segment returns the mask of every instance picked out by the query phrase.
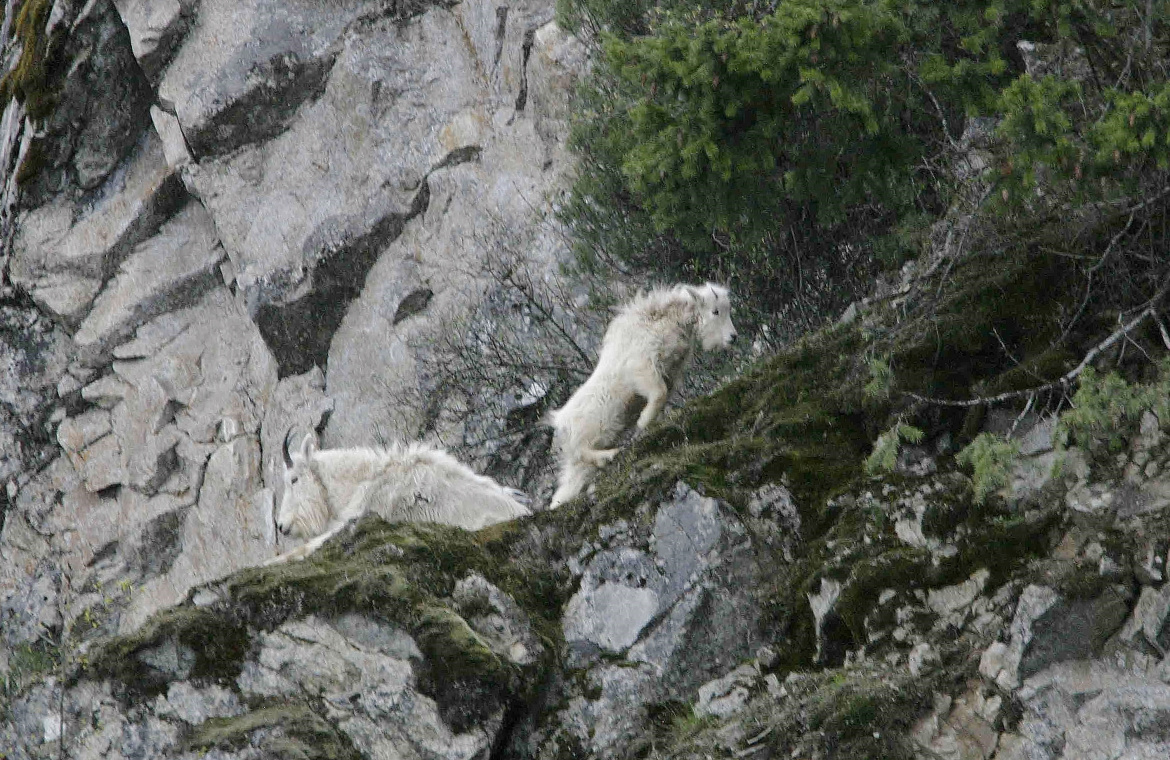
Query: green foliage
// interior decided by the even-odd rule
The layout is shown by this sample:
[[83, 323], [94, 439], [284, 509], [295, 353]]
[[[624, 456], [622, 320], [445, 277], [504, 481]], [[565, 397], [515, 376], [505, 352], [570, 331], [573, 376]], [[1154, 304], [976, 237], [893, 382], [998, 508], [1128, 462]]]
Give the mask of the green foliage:
[[561, 214], [575, 236], [579, 261], [613, 260], [663, 277], [728, 279], [750, 305], [766, 313], [784, 312], [783, 325], [791, 329], [793, 309], [823, 314], [835, 312], [863, 291], [879, 266], [896, 266], [913, 250], [900, 230], [890, 235], [899, 220], [917, 219], [919, 231], [944, 207], [949, 191], [936, 168], [945, 147], [958, 137], [965, 114], [989, 112], [1000, 85], [1014, 74], [1000, 50], [1013, 48], [1019, 2], [972, 0], [945, 5], [907, 0], [794, 0], [785, 3], [721, 0], [616, 3], [611, 0], [561, 0], [559, 17], [569, 28], [587, 28], [596, 42], [595, 65], [578, 94], [570, 143], [582, 160], [573, 191]]
[[998, 129], [1001, 136], [1007, 137], [1014, 143], [1013, 170], [1019, 165], [1018, 171], [1009, 171], [1008, 176], [1027, 190], [1036, 186], [1036, 165], [1067, 166], [1080, 160], [1081, 154], [1070, 133], [1073, 122], [1068, 113], [1069, 105], [1082, 95], [1079, 84], [1047, 75], [1038, 81], [1024, 74], [1010, 84], [1002, 93], [1000, 104], [1005, 116]]
[[[672, 228], [684, 236], [705, 237], [712, 228], [727, 229], [779, 191], [801, 200], [835, 198], [846, 204], [891, 187], [886, 178], [905, 151], [900, 134], [882, 130], [878, 114], [889, 106], [881, 101], [884, 83], [892, 68], [888, 56], [903, 34], [899, 21], [886, 7], [847, 0], [786, 2], [764, 19], [710, 20], [697, 24], [684, 14], [668, 14], [653, 36], [627, 41], [612, 36], [606, 40], [604, 61], [623, 85], [643, 90], [629, 111], [629, 130], [614, 133], [624, 175], [634, 193], [645, 202], [658, 229]], [[843, 153], [836, 148], [847, 139], [860, 143], [855, 151]], [[841, 208], [822, 202], [823, 214], [839, 216]]]
[[1135, 163], [1153, 163], [1160, 171], [1170, 169], [1170, 83], [1163, 82], [1145, 91], [1126, 92], [1115, 90], [1108, 91], [1109, 110], [1093, 127], [1089, 134], [1090, 143], [1095, 150], [1096, 163], [1103, 168], [1122, 162]]
[[1022, 201], [1037, 184], [1037, 171], [1043, 169], [1081, 194], [1100, 195], [1133, 192], [1145, 172], [1170, 170], [1170, 87], [1166, 80], [1166, 56], [1170, 49], [1170, 14], [1165, 3], [1147, 3], [1143, 0], [1050, 2], [1035, 0], [1028, 11], [1043, 26], [1050, 40], [1044, 47], [1045, 58], [1057, 60], [1056, 70], [1037, 79], [1023, 75], [1002, 91], [997, 108], [1005, 116], [997, 132], [1006, 145], [1007, 160], [1001, 168], [1004, 199]]
[[[582, 165], [564, 212], [582, 261], [611, 260], [661, 276], [726, 278], [754, 307], [790, 322], [786, 308], [805, 297], [810, 278], [845, 289], [854, 273], [863, 281], [880, 266], [894, 267], [922, 247], [931, 224], [954, 200], [949, 164], [960, 155], [959, 139], [969, 116], [1002, 116], [990, 149], [997, 198], [1005, 198], [1010, 217], [1040, 196], [1041, 183], [1054, 206], [1069, 197], [1073, 214], [1088, 200], [1142, 195], [1165, 186], [1170, 162], [1170, 92], [1165, 75], [1170, 49], [1170, 5], [1139, 0], [965, 0], [945, 4], [906, 0], [793, 0], [789, 2], [560, 0], [560, 18], [595, 42], [595, 65], [579, 93], [571, 138]], [[802, 307], [830, 314], [858, 296], [835, 291]], [[1036, 42], [1036, 77], [1023, 75], [1017, 41]]]
[[1159, 368], [1159, 379], [1148, 384], [1129, 383], [1116, 372], [1101, 374], [1089, 366], [1080, 375], [1078, 388], [1072, 400], [1072, 408], [1062, 414], [1057, 426], [1057, 442], [1062, 449], [1072, 443], [1082, 446], [1092, 455], [1120, 452], [1129, 437], [1134, 433], [1144, 412], [1151, 411], [1161, 420], [1170, 419], [1170, 361], [1163, 361]]
[[865, 468], [868, 473], [875, 474], [882, 472], [893, 472], [896, 467], [898, 452], [903, 441], [914, 444], [920, 442], [923, 436], [923, 431], [917, 428], [899, 421], [888, 430], [880, 435], [875, 442], [873, 450], [869, 457], [865, 460]]
[[972, 478], [975, 504], [983, 504], [987, 497], [1008, 484], [1011, 472], [1012, 465], [1019, 450], [1019, 442], [1006, 440], [992, 433], [985, 432], [980, 434], [967, 446], [957, 454], [956, 460], [959, 464], [971, 467], [973, 471]]
[[1162, 82], [1145, 91], [1125, 91], [1110, 87], [1097, 94], [1098, 119], [1090, 123], [1083, 116], [1086, 110], [1086, 96], [1080, 83], [1049, 75], [1037, 80], [1025, 75], [1020, 77], [1002, 92], [1000, 106], [1005, 116], [997, 132], [1012, 146], [1012, 156], [1002, 181], [1005, 189], [1015, 186], [1028, 191], [1037, 185], [1036, 169], [1043, 167], [1071, 180], [1093, 177], [1118, 180], [1146, 166], [1164, 171], [1170, 168], [1170, 83]]
[[868, 367], [870, 374], [870, 381], [863, 387], [863, 392], [866, 398], [876, 400], [884, 400], [889, 399], [893, 383], [893, 372], [888, 358], [873, 357], [868, 363]]

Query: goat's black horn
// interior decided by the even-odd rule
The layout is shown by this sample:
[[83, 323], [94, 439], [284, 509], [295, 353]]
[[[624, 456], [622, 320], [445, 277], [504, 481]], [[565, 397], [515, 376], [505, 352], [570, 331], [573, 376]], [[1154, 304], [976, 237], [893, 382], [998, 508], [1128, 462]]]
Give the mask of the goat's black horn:
[[282, 446], [282, 458], [284, 463], [287, 467], [291, 467], [293, 463], [291, 457], [289, 450], [289, 444], [293, 431], [291, 428], [286, 433]]

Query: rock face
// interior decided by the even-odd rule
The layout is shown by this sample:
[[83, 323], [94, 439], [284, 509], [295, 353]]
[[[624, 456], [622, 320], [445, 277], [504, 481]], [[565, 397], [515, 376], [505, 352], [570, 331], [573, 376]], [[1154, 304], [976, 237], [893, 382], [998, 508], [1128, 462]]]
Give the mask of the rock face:
[[[76, 681], [46, 707], [62, 685], [53, 678], [31, 687], [14, 703], [0, 733], [9, 757], [41, 757], [66, 740], [70, 757], [125, 758], [290, 756], [471, 758], [487, 756], [499, 734], [512, 702], [547, 654], [524, 613], [508, 595], [477, 573], [468, 573], [443, 596], [428, 590], [441, 576], [416, 549], [434, 535], [393, 529], [374, 519], [345, 539], [398, 557], [398, 563], [384, 564], [377, 576], [359, 580], [351, 575], [361, 566], [337, 555], [332, 566], [239, 574], [226, 585], [206, 586], [194, 599], [153, 620], [131, 636], [91, 649]], [[447, 535], [456, 545], [467, 538]]]
[[[263, 569], [263, 560], [290, 548], [272, 524], [288, 444], [315, 430], [333, 447], [431, 435], [537, 492], [552, 470], [540, 417], [588, 366], [604, 324], [587, 316], [588, 288], [559, 272], [568, 252], [554, 215], [572, 167], [566, 153], [570, 91], [588, 65], [585, 47], [553, 22], [554, 0], [232, 0], [9, 0], [3, 23], [31, 25], [5, 41], [5, 66], [44, 53], [46, 80], [5, 105], [0, 128], [0, 656], [0, 758], [318, 758], [903, 757], [1018, 760], [1170, 757], [1170, 457], [1166, 427], [1151, 410], [1108, 466], [1054, 446], [1054, 422], [1012, 412], [987, 415], [986, 429], [1019, 429], [1021, 459], [992, 505], [979, 505], [942, 446], [905, 449], [894, 478], [864, 475], [874, 420], [831, 385], [839, 357], [859, 354], [844, 322], [822, 348], [781, 353], [631, 441], [587, 496], [561, 509], [471, 535], [455, 529], [361, 520], [304, 563]], [[479, 375], [478, 357], [547, 342], [548, 364], [530, 377]], [[974, 178], [986, 159], [974, 150], [959, 170]], [[861, 303], [846, 322], [867, 323]], [[453, 373], [472, 378], [452, 391]]]
[[[567, 165], [563, 152], [564, 88], [527, 104], [527, 67], [536, 30], [551, 24], [552, 5], [344, 3], [102, 2], [57, 3], [43, 34], [81, 64], [59, 79], [61, 104], [38, 132], [31, 119], [5, 137], [15, 147], [32, 136], [33, 147], [12, 152], [22, 181], [6, 274], [33, 304], [7, 307], [5, 402], [5, 477], [12, 480], [8, 526], [42, 533], [55, 562], [107, 583], [164, 584], [163, 565], [185, 580], [152, 602], [152, 591], [128, 603], [132, 624], [201, 581], [249, 563], [276, 550], [267, 511], [288, 432], [319, 427], [329, 413], [328, 444], [350, 445], [417, 435], [421, 412], [384, 408], [388, 390], [418, 387], [406, 334], [430, 335], [471, 307], [481, 291], [476, 265], [500, 235], [539, 226]], [[127, 558], [168, 514], [176, 542], [147, 573], [130, 572]], [[572, 81], [572, 38], [546, 31], [541, 81]], [[29, 582], [6, 551], [5, 590]], [[554, 266], [556, 253], [545, 241], [525, 251], [543, 266]], [[199, 524], [243, 542], [214, 549]], [[34, 476], [28, 458], [55, 456], [54, 465]], [[423, 289], [430, 295], [400, 318], [402, 302]], [[318, 380], [288, 386], [310, 371]], [[79, 90], [105, 93], [100, 102]]]
[[[562, 626], [571, 667], [581, 669], [587, 688], [573, 697], [558, 717], [559, 729], [546, 739], [547, 746], [572, 747], [589, 756], [620, 755], [643, 741], [648, 706], [670, 700], [690, 700], [703, 682], [727, 673], [764, 643], [760, 594], [769, 548], [756, 538], [727, 505], [700, 495], [680, 481], [669, 498], [644, 516], [645, 528], [622, 521], [599, 528], [599, 542], [583, 546], [570, 565], [580, 577], [580, 586], [565, 606]], [[782, 513], [767, 514], [774, 529], [797, 533], [800, 523], [785, 525]]]
[[[298, 617], [255, 638], [259, 658], [242, 688], [188, 683], [188, 650], [166, 644], [149, 657], [174, 681], [152, 703], [127, 711], [108, 683], [87, 682], [68, 691], [64, 722], [37, 713], [59, 686], [51, 654], [112, 634], [128, 635], [209, 583], [283, 551], [272, 517], [287, 441], [316, 429], [334, 446], [418, 437], [426, 412], [386, 401], [420, 388], [417, 346], [475, 309], [488, 294], [480, 263], [507, 238], [529, 241], [520, 253], [543, 271], [554, 271], [565, 245], [542, 231], [569, 167], [564, 148], [569, 87], [586, 62], [581, 44], [554, 27], [552, 2], [273, 2], [57, 0], [26, 20], [53, 56], [43, 95], [6, 103], [0, 138], [0, 160], [5, 170], [0, 349], [0, 673], [13, 687], [29, 685], [0, 738], [6, 757], [40, 756], [64, 735], [78, 756], [159, 756], [187, 752], [188, 727], [241, 716], [248, 699], [287, 701], [307, 687], [332, 704], [364, 691], [372, 702], [304, 723], [305, 707], [266, 713], [240, 731], [276, 753], [305, 730], [326, 732], [350, 753], [469, 757], [487, 753], [503, 719], [504, 704], [475, 725], [410, 692], [426, 657], [409, 637], [363, 619]], [[542, 649], [536, 637], [509, 624], [484, 634], [527, 663]], [[503, 595], [467, 580], [460, 592], [470, 605], [519, 609]], [[89, 707], [104, 716], [101, 729], [78, 733], [74, 719]], [[327, 659], [333, 674], [292, 671]], [[6, 40], [9, 64], [19, 57], [18, 42]], [[542, 94], [528, 97], [530, 68]], [[418, 734], [406, 728], [429, 721], [432, 728]], [[5, 30], [20, 9], [9, 2]]]

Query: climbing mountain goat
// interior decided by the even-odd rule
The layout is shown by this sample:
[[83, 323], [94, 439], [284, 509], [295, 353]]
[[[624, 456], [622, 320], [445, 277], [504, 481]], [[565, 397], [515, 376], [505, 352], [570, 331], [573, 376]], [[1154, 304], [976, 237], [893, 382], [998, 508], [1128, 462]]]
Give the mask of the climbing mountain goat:
[[380, 449], [360, 448], [317, 450], [315, 436], [308, 434], [284, 471], [284, 492], [276, 520], [280, 532], [312, 539], [305, 544], [268, 561], [270, 565], [307, 557], [350, 522], [370, 510], [390, 521], [435, 522], [474, 530], [529, 514], [524, 494], [476, 473], [446, 452], [419, 442]]
[[728, 347], [738, 337], [731, 319], [730, 294], [725, 287], [709, 283], [702, 286], [678, 285], [639, 294], [619, 311], [606, 331], [596, 369], [561, 409], [552, 411], [548, 419], [555, 430], [554, 443], [559, 450], [561, 468], [558, 485], [549, 507], [554, 508], [579, 494], [588, 485], [595, 470], [610, 461], [619, 450], [612, 446], [628, 427], [641, 397], [645, 402], [635, 424], [639, 430], [645, 429], [664, 407], [671, 391], [681, 378], [696, 346], [709, 350]]

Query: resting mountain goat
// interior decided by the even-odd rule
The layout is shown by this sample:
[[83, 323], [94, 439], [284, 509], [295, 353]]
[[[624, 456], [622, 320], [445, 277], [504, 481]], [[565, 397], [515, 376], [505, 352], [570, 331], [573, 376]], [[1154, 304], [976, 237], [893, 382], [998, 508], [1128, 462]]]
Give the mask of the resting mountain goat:
[[352, 520], [371, 510], [389, 521], [434, 522], [475, 530], [497, 523], [530, 514], [524, 494], [476, 473], [444, 451], [424, 444], [394, 445], [384, 449], [357, 448], [317, 450], [314, 435], [305, 436], [299, 451], [290, 455], [292, 464], [284, 469], [284, 493], [276, 519], [280, 532], [312, 539], [305, 544], [269, 561], [269, 565], [307, 557]]
[[671, 391], [681, 378], [696, 345], [707, 351], [730, 346], [738, 336], [731, 319], [730, 294], [725, 287], [709, 283], [702, 286], [678, 285], [640, 294], [621, 309], [606, 331], [595, 371], [561, 409], [552, 411], [547, 419], [554, 428], [554, 444], [559, 450], [561, 467], [558, 486], [549, 506], [554, 508], [579, 494], [589, 483], [595, 470], [610, 461], [619, 449], [611, 448], [629, 425], [639, 397], [646, 400], [636, 421], [637, 429], [645, 429], [664, 407]]

